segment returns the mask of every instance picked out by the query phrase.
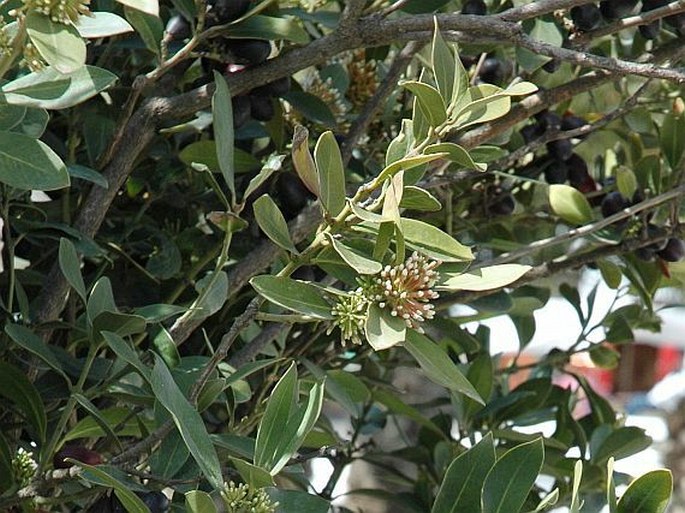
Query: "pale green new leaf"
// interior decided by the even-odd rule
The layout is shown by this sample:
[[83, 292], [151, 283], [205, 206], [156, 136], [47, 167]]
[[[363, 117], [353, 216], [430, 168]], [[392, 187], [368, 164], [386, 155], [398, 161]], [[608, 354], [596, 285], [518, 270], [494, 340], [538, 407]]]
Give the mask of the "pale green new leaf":
[[264, 194], [257, 199], [253, 205], [255, 217], [259, 226], [266, 235], [276, 244], [287, 251], [297, 254], [298, 252], [290, 236], [287, 224], [283, 215], [278, 207], [268, 194]]
[[216, 151], [219, 167], [233, 198], [236, 197], [235, 191], [234, 146], [234, 138], [233, 115], [231, 96], [226, 80], [221, 74], [215, 71], [214, 76], [216, 87], [212, 100], [213, 123], [216, 143]]
[[47, 63], [61, 73], [72, 73], [86, 64], [86, 45], [75, 27], [52, 21], [50, 17], [33, 10], [27, 14], [25, 20], [27, 33], [31, 41]]
[[345, 205], [345, 180], [344, 167], [339, 147], [332, 132], [327, 130], [319, 138], [315, 147], [314, 154], [318, 175], [320, 199], [326, 211], [332, 216], [337, 216], [343, 209]]
[[432, 127], [438, 127], [447, 120], [447, 109], [444, 101], [438, 90], [428, 84], [417, 81], [403, 81], [400, 85], [411, 91], [415, 96], [418, 101], [421, 111]]
[[278, 305], [313, 318], [325, 320], [332, 319], [331, 306], [323, 297], [319, 289], [312, 285], [285, 277], [281, 277], [266, 275], [262, 275], [251, 278], [250, 282], [257, 292], [270, 301]]
[[446, 290], [455, 291], [460, 290], [479, 291], [496, 289], [507, 286], [520, 278], [530, 270], [532, 266], [517, 264], [502, 264], [480, 268], [475, 270], [457, 274], [447, 273], [440, 273], [440, 281], [436, 287], [439, 290]]
[[124, 19], [114, 13], [103, 11], [91, 12], [89, 16], [80, 16], [78, 22], [75, 26], [81, 37], [94, 39], [107, 37], [134, 31], [133, 27]]
[[0, 182], [18, 189], [29, 190], [53, 190], [68, 187], [70, 183], [69, 175], [64, 164], [56, 153], [43, 142], [23, 134], [3, 131], [0, 135]]
[[573, 187], [563, 184], [554, 184], [549, 186], [549, 200], [550, 206], [553, 212], [565, 221], [574, 224], [584, 224], [593, 220], [593, 216], [592, 209], [586, 197], [579, 191]]
[[387, 349], [403, 342], [408, 331], [404, 320], [396, 316], [392, 316], [388, 310], [379, 308], [376, 304], [372, 304], [369, 309], [365, 325], [365, 333], [367, 340], [372, 347], [376, 351]]

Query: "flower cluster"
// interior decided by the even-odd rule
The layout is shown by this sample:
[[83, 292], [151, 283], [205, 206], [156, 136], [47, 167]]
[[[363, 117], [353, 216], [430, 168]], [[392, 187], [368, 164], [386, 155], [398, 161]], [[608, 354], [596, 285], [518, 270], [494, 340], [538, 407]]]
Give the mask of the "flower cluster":
[[402, 318], [407, 326], [422, 333], [421, 323], [434, 317], [434, 307], [430, 302], [440, 296], [433, 288], [439, 276], [436, 269], [440, 263], [415, 252], [404, 263], [394, 266], [387, 265], [376, 277], [359, 280], [359, 287], [351, 293], [340, 298], [331, 311], [335, 319], [329, 333], [335, 327], [340, 328], [343, 346], [349, 340], [356, 344], [361, 344], [365, 324], [370, 304], [376, 304], [379, 308], [389, 309], [392, 316]]
[[25, 0], [26, 6], [49, 17], [55, 23], [61, 23], [67, 25], [77, 23], [80, 15], [90, 15], [91, 13], [89, 8], [90, 0]]
[[341, 297], [336, 305], [334, 305], [331, 312], [336, 318], [334, 323], [328, 331], [330, 333], [335, 326], [339, 327], [341, 332], [341, 340], [343, 345], [350, 340], [355, 344], [361, 344], [369, 302], [368, 298], [364, 293], [364, 289], [360, 287], [348, 295]]
[[379, 291], [375, 299], [381, 308], [389, 308], [391, 315], [402, 318], [409, 327], [421, 332], [423, 331], [419, 323], [434, 317], [434, 308], [430, 301], [439, 297], [438, 293], [431, 289], [439, 278], [436, 269], [440, 262], [428, 259], [423, 255], [414, 252], [404, 263], [394, 267], [386, 266], [375, 281]]
[[352, 58], [347, 64], [347, 68], [349, 79], [349, 86], [346, 92], [346, 96], [355, 108], [360, 110], [375, 93], [378, 86], [377, 69], [377, 64], [375, 60], [366, 60], [363, 49], [353, 52]]
[[33, 458], [33, 453], [25, 450], [23, 448], [19, 448], [16, 454], [12, 460], [12, 467], [16, 482], [22, 487], [27, 486], [36, 473], [37, 465]]
[[221, 492], [221, 496], [224, 502], [227, 513], [274, 513], [279, 503], [272, 503], [266, 492], [262, 489], [255, 489], [244, 483], [237, 485], [232, 481], [227, 484]]

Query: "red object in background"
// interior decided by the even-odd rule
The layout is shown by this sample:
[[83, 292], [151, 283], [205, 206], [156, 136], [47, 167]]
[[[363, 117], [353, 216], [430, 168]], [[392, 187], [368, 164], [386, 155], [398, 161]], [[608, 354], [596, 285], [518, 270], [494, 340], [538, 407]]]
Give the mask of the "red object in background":
[[670, 373], [680, 370], [682, 366], [683, 353], [681, 349], [673, 346], [662, 346], [664, 347], [659, 347], [655, 364], [655, 378], [657, 382], [661, 380]]

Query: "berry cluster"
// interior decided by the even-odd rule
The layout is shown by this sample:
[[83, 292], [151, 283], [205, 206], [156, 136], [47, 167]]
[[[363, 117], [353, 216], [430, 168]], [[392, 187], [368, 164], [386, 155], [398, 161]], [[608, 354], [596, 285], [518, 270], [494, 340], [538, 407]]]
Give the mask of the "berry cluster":
[[[589, 3], [573, 7], [570, 11], [571, 18], [576, 29], [582, 32], [590, 31], [600, 26], [603, 20], [610, 22], [633, 14], [636, 9], [639, 0], [604, 0], [598, 3]], [[685, 35], [685, 14], [677, 14], [663, 18], [664, 22], [671, 27], [681, 36]], [[661, 19], [651, 23], [639, 26], [639, 31], [645, 39], [656, 39], [662, 27]], [[641, 12], [647, 12], [668, 4], [668, 0], [642, 0]]]
[[[211, 39], [204, 51], [204, 56], [201, 61], [203, 69], [207, 77], [211, 77], [211, 72], [215, 70], [225, 74], [238, 73], [247, 67], [260, 64], [266, 61], [272, 53], [272, 46], [269, 40], [253, 39], [232, 39], [220, 35]], [[289, 77], [284, 77], [254, 89], [248, 93], [233, 98], [234, 126], [238, 128], [245, 124], [250, 118], [260, 121], [270, 121], [275, 114], [274, 98], [285, 95], [290, 89], [291, 82]], [[238, 19], [247, 13], [251, 6], [251, 0], [208, 0], [205, 20], [206, 28], [229, 23]], [[189, 21], [180, 15], [175, 15], [168, 20], [165, 31], [165, 44], [185, 39], [191, 36], [191, 26]]]

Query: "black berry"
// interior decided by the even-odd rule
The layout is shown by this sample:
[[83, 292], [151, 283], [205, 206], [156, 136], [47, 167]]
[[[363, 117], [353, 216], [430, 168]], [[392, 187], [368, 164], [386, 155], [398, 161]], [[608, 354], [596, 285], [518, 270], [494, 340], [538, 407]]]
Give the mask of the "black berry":
[[[565, 131], [570, 130], [574, 130], [585, 126], [588, 124], [586, 120], [578, 116], [571, 114], [567, 114], [562, 117], [560, 125], [560, 129]], [[582, 136], [578, 138], [585, 137]]]
[[251, 0], [208, 0], [207, 5], [208, 9], [206, 18], [208, 27], [209, 26], [228, 23], [240, 17], [248, 11], [250, 6]]
[[522, 127], [520, 133], [525, 143], [527, 144], [544, 134], [544, 130], [538, 123], [534, 123]]
[[256, 88], [252, 90], [251, 94], [255, 95], [272, 96], [279, 97], [284, 95], [290, 91], [291, 85], [291, 80], [289, 76], [286, 76]]
[[271, 51], [271, 45], [269, 41], [254, 39], [237, 39], [233, 40], [230, 40], [228, 47], [233, 55], [238, 61], [250, 64], [258, 64], [266, 61]]
[[499, 59], [491, 57], [485, 59], [481, 65], [478, 74], [480, 80], [487, 83], [496, 84], [502, 83], [506, 79], [507, 72], [505, 64]]
[[664, 248], [658, 251], [657, 255], [662, 259], [669, 262], [678, 262], [685, 258], [685, 243], [682, 239], [678, 238], [670, 238]]
[[562, 162], [551, 161], [548, 166], [544, 170], [544, 176], [547, 183], [552, 184], [560, 184], [565, 183], [568, 178], [568, 167]]
[[545, 72], [549, 73], [553, 73], [557, 71], [561, 65], [561, 61], [554, 59], [552, 59], [543, 65], [542, 68]]
[[602, 201], [601, 206], [601, 212], [604, 217], [608, 217], [616, 213], [629, 206], [627, 201], [618, 191], [614, 191], [607, 194]]
[[285, 218], [290, 219], [298, 215], [301, 210], [307, 205], [308, 201], [314, 197], [304, 185], [298, 177], [292, 173], [282, 173], [277, 179], [275, 187], [275, 194]]
[[483, 0], [466, 0], [462, 5], [461, 14], [478, 15], [485, 15], [487, 11], [487, 6]]
[[599, 26], [601, 22], [601, 14], [600, 10], [596, 4], [591, 3], [573, 7], [570, 12], [571, 18], [576, 28], [581, 31], [589, 31]]
[[511, 194], [506, 193], [498, 196], [488, 205], [488, 212], [491, 214], [504, 216], [512, 214], [515, 208], [515, 202]]
[[258, 96], [250, 95], [249, 99], [250, 103], [250, 115], [256, 120], [265, 122], [271, 120], [275, 114], [275, 110], [272, 99], [267, 96]]
[[543, 132], [549, 130], [556, 130], [560, 129], [561, 125], [561, 117], [556, 113], [548, 110], [544, 110], [536, 114], [535, 117], [539, 124]]
[[573, 145], [569, 139], [559, 139], [547, 143], [546, 145], [549, 155], [553, 158], [558, 161], [565, 161], [569, 159], [573, 153]]
[[245, 124], [250, 119], [251, 105], [250, 97], [244, 95], [233, 97], [232, 100], [233, 118], [234, 128], [238, 128]]
[[627, 16], [631, 14], [638, 2], [638, 0], [605, 0], [600, 3], [600, 10], [603, 17], [607, 20], [613, 20]]
[[170, 504], [168, 499], [164, 493], [157, 491], [150, 492], [138, 493], [139, 496], [146, 506], [150, 509], [151, 513], [165, 513], [169, 511]]
[[182, 16], [177, 14], [177, 15], [171, 17], [168, 21], [165, 28], [166, 38], [167, 41], [176, 40], [182, 40], [191, 36], [191, 30], [190, 23]]

